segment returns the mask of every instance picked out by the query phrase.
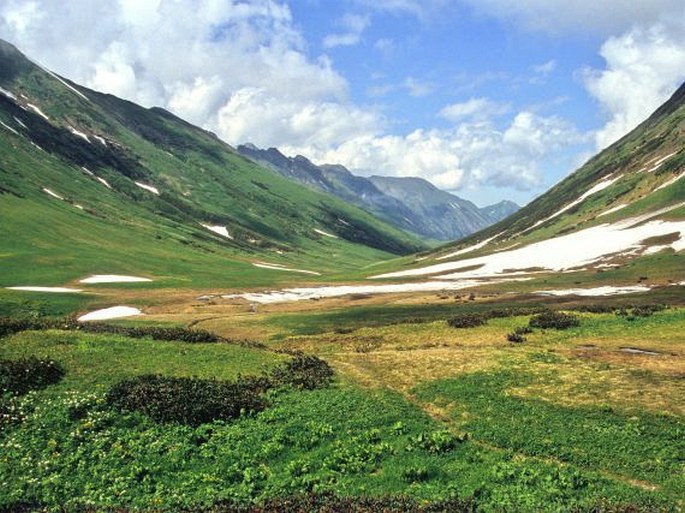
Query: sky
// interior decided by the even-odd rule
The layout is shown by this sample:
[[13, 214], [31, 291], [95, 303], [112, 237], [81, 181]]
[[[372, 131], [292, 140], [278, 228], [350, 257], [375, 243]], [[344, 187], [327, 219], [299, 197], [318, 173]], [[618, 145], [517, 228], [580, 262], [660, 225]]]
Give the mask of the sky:
[[357, 0], [71, 0], [0, 0], [0, 36], [46, 67], [78, 83], [149, 106], [160, 106], [213, 132], [232, 145], [250, 142], [262, 148], [277, 147], [288, 156], [304, 155], [316, 163], [342, 164], [358, 175], [418, 176], [482, 206], [504, 199], [527, 203], [640, 123], [685, 81], [685, 8], [681, 0]]

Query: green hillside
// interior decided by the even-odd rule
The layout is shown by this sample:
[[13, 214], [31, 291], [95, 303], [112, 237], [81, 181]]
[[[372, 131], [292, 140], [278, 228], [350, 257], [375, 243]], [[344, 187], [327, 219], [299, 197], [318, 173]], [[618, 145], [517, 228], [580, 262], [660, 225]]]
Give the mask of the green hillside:
[[[243, 158], [213, 135], [157, 108], [149, 109], [69, 83], [33, 64], [9, 44], [0, 41], [0, 216], [3, 220], [0, 230], [0, 285], [60, 285], [92, 273], [122, 273], [153, 277], [156, 284], [194, 286], [264, 285], [293, 278], [291, 274], [252, 266], [253, 261], [266, 261], [328, 275], [343, 273], [346, 269], [423, 248], [422, 244], [415, 238], [385, 224], [365, 212], [332, 197], [303, 188]], [[227, 230], [223, 235], [206, 229], [205, 225]]]

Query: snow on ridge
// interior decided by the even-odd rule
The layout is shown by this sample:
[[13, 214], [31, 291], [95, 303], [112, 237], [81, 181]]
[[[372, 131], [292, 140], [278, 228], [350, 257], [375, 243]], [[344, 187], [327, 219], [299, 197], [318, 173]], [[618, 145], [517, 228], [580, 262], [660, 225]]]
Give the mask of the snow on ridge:
[[55, 198], [60, 200], [64, 200], [64, 197], [61, 196], [50, 189], [43, 186], [42, 191], [51, 196]]
[[160, 195], [159, 191], [156, 187], [139, 182], [135, 181], [134, 183], [139, 187], [150, 192], [154, 193], [156, 195]]
[[317, 233], [326, 237], [333, 238], [337, 239], [339, 237], [335, 235], [316, 228], [312, 230]]
[[111, 189], [112, 189], [111, 185], [103, 178], [99, 177], [94, 175], [96, 179], [97, 180], [108, 188]]
[[79, 131], [75, 128], [69, 125], [68, 124], [68, 128], [70, 132], [74, 135], [79, 137], [83, 139], [90, 144], [91, 142], [87, 135], [87, 134], [84, 133]]
[[611, 286], [603, 286], [591, 288], [578, 288], [555, 290], [542, 290], [533, 292], [534, 294], [546, 296], [565, 296], [572, 295], [588, 297], [608, 296], [651, 291], [651, 287], [639, 285], [637, 286], [625, 286], [621, 287]]
[[501, 232], [496, 235], [471, 246], [468, 247], [437, 258], [435, 260], [442, 260], [450, 258], [456, 256], [474, 251], [480, 249], [485, 246], [490, 242], [500, 236], [505, 232]]
[[60, 293], [78, 293], [82, 292], [82, 289], [78, 289], [65, 287], [55, 287], [33, 286], [13, 286], [4, 288], [11, 290], [24, 291], [37, 292]]
[[44, 118], [48, 122], [50, 118], [44, 113], [43, 113], [41, 109], [35, 105], [27, 102], [27, 106], [40, 116]]
[[669, 186], [675, 183], [679, 180], [685, 176], [685, 172], [684, 172], [677, 175], [671, 179], [666, 182], [665, 182], [655, 189], [654, 189], [653, 193], [659, 190]]
[[[372, 276], [373, 279], [392, 278], [415, 276], [440, 275], [439, 279], [472, 279], [493, 276], [500, 276], [507, 272], [540, 269], [551, 271], [560, 271], [587, 266], [613, 255], [627, 251], [642, 252], [646, 249], [642, 241], [649, 238], [679, 232], [682, 236], [670, 246], [677, 252], [685, 248], [685, 221], [673, 221], [651, 220], [641, 225], [642, 221], [650, 219], [659, 214], [658, 211], [640, 217], [612, 224], [602, 224], [557, 237], [533, 243], [519, 248], [468, 259], [442, 263], [420, 268]], [[466, 267], [477, 267], [471, 270], [444, 274]], [[680, 204], [662, 210], [677, 208]]]
[[113, 307], [97, 310], [81, 316], [76, 320], [79, 322], [114, 319], [118, 318], [142, 315], [142, 312], [137, 308], [125, 306], [116, 306]]
[[92, 275], [86, 278], [79, 280], [79, 283], [89, 284], [110, 283], [121, 283], [144, 282], [149, 282], [154, 281], [148, 278], [134, 276], [122, 275], [111, 275]]
[[201, 226], [211, 231], [229, 239], [233, 240], [233, 238], [230, 234], [225, 226], [201, 224]]
[[2, 125], [2, 126], [16, 135], [20, 136], [19, 132], [18, 132], [13, 128], [1, 121], [0, 120], [0, 125]]
[[106, 141], [103, 137], [96, 135], [93, 134], [93, 137], [104, 146], [107, 147], [107, 145]]
[[41, 66], [38, 66], [44, 71], [51, 75], [66, 87], [73, 92], [82, 98], [89, 102], [90, 102], [90, 99], [82, 93], [68, 83], [60, 77], [51, 71]]
[[256, 267], [261, 268], [275, 270], [300, 273], [309, 274], [320, 276], [321, 273], [313, 271], [300, 269], [290, 268], [284, 266], [280, 264], [274, 264], [263, 262], [253, 262], [252, 265]]
[[0, 88], [0, 94], [1, 94], [14, 101], [17, 101], [17, 97], [11, 92], [1, 87]]
[[654, 163], [651, 168], [646, 171], [649, 173], [651, 173], [655, 171], [662, 166], [665, 162], [667, 160], [678, 153], [678, 150], [665, 156], [661, 158]]
[[628, 204], [620, 204], [598, 215], [597, 217], [600, 217], [605, 216], [620, 210], [630, 205]]

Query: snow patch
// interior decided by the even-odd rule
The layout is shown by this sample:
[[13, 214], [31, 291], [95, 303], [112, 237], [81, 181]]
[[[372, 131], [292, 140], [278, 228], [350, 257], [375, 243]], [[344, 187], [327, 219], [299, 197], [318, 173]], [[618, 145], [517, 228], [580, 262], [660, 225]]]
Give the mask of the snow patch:
[[143, 313], [138, 309], [133, 307], [123, 306], [117, 306], [113, 307], [97, 310], [81, 316], [77, 320], [78, 322], [82, 322], [113, 319], [141, 315]]
[[278, 264], [274, 264], [262, 262], [254, 262], [252, 265], [256, 267], [268, 269], [299, 273], [310, 274], [320, 276], [321, 273], [313, 271], [285, 267], [285, 266]]
[[83, 139], [90, 144], [91, 142], [87, 135], [87, 134], [84, 133], [79, 131], [75, 128], [69, 125], [68, 124], [68, 128], [71, 133]]
[[65, 287], [54, 287], [32, 286], [13, 286], [11, 287], [4, 287], [7, 289], [21, 291], [41, 292], [56, 293], [78, 293], [82, 292], [82, 289], [69, 288]]
[[122, 275], [93, 275], [86, 278], [79, 280], [79, 283], [89, 284], [106, 283], [120, 283], [143, 282], [151, 282], [152, 280], [147, 278], [141, 277]]
[[486, 245], [493, 240], [500, 236], [504, 232], [501, 232], [494, 236], [476, 244], [443, 256], [436, 258], [436, 260], [442, 260], [450, 258], [456, 256], [474, 251], [480, 249]]
[[135, 184], [139, 187], [155, 194], [156, 195], [160, 195], [159, 191], [156, 187], [139, 182], [136, 181]]
[[40, 108], [33, 104], [27, 102], [27, 106], [40, 116], [44, 118], [45, 120], [49, 121], [49, 117], [44, 113], [42, 112]]
[[535, 291], [534, 294], [546, 296], [563, 296], [574, 295], [588, 297], [609, 296], [642, 292], [646, 292], [650, 290], [650, 287], [644, 286], [627, 286], [623, 287], [605, 286], [590, 288], [579, 288], [555, 290], [551, 290]]
[[229, 239], [233, 240], [233, 238], [230, 234], [225, 226], [224, 226], [201, 224], [203, 227], [211, 231]]
[[64, 197], [61, 196], [50, 189], [45, 187], [41, 189], [43, 190], [42, 191], [51, 196], [55, 198], [60, 200], [64, 200]]
[[92, 172], [88, 169], [85, 167], [81, 167], [81, 168], [84, 172], [90, 176], [95, 176], [93, 172]]
[[83, 210], [84, 210], [84, 207], [82, 205], [78, 204], [74, 204], [73, 206], [78, 209]]
[[651, 168], [646, 171], [649, 173], [651, 173], [655, 171], [662, 166], [665, 162], [667, 160], [678, 153], [678, 151], [669, 154], [661, 158], [655, 162]]
[[648, 238], [680, 232], [681, 238], [671, 245], [677, 252], [685, 248], [685, 221], [668, 221], [656, 220], [640, 224], [645, 220], [682, 205], [678, 204], [646, 215], [612, 224], [604, 224], [510, 250], [479, 257], [432, 265], [426, 267], [372, 276], [372, 278], [396, 278], [414, 276], [436, 275], [468, 267], [475, 269], [440, 276], [440, 279], [451, 279], [480, 278], [492, 276], [499, 276], [515, 271], [524, 272], [530, 269], [542, 269], [550, 271], [560, 271], [592, 265], [609, 256], [628, 251], [643, 251], [643, 241]]
[[28, 130], [28, 128], [20, 119], [15, 116], [13, 116], [13, 118], [20, 126], [26, 130]]
[[107, 147], [107, 145], [106, 140], [102, 137], [97, 135], [93, 135], [94, 138], [104, 146]]
[[90, 102], [89, 98], [87, 97], [82, 93], [73, 87], [57, 75], [49, 70], [42, 67], [42, 66], [38, 66], [59, 81], [61, 83], [70, 90], [76, 94], [80, 97]]
[[352, 285], [299, 288], [295, 288], [259, 293], [251, 293], [224, 295], [224, 299], [244, 299], [248, 301], [264, 304], [310, 300], [338, 297], [354, 294], [380, 294], [414, 292], [432, 292], [446, 290], [458, 290], [487, 284], [500, 283], [506, 281], [516, 281], [527, 280], [528, 278], [490, 281], [465, 280], [457, 281], [434, 281], [418, 283], [411, 283], [380, 285], [364, 285], [356, 286]]
[[319, 229], [314, 229], [313, 231], [317, 233], [326, 237], [333, 238], [337, 239], [338, 237], [335, 235], [324, 231]]

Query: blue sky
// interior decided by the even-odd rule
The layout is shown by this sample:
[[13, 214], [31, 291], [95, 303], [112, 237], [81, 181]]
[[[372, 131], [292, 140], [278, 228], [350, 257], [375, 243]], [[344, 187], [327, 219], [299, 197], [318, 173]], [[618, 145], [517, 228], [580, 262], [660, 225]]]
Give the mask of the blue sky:
[[360, 175], [422, 176], [438, 186], [483, 205], [507, 198], [526, 203], [643, 120], [685, 80], [685, 11], [680, 0], [482, 0], [124, 0], [110, 2], [29, 0], [0, 1], [0, 34], [43, 65], [78, 82], [149, 106], [158, 105], [213, 131], [233, 145], [251, 141], [261, 147], [277, 146], [288, 155], [303, 154], [318, 163], [341, 163]]

